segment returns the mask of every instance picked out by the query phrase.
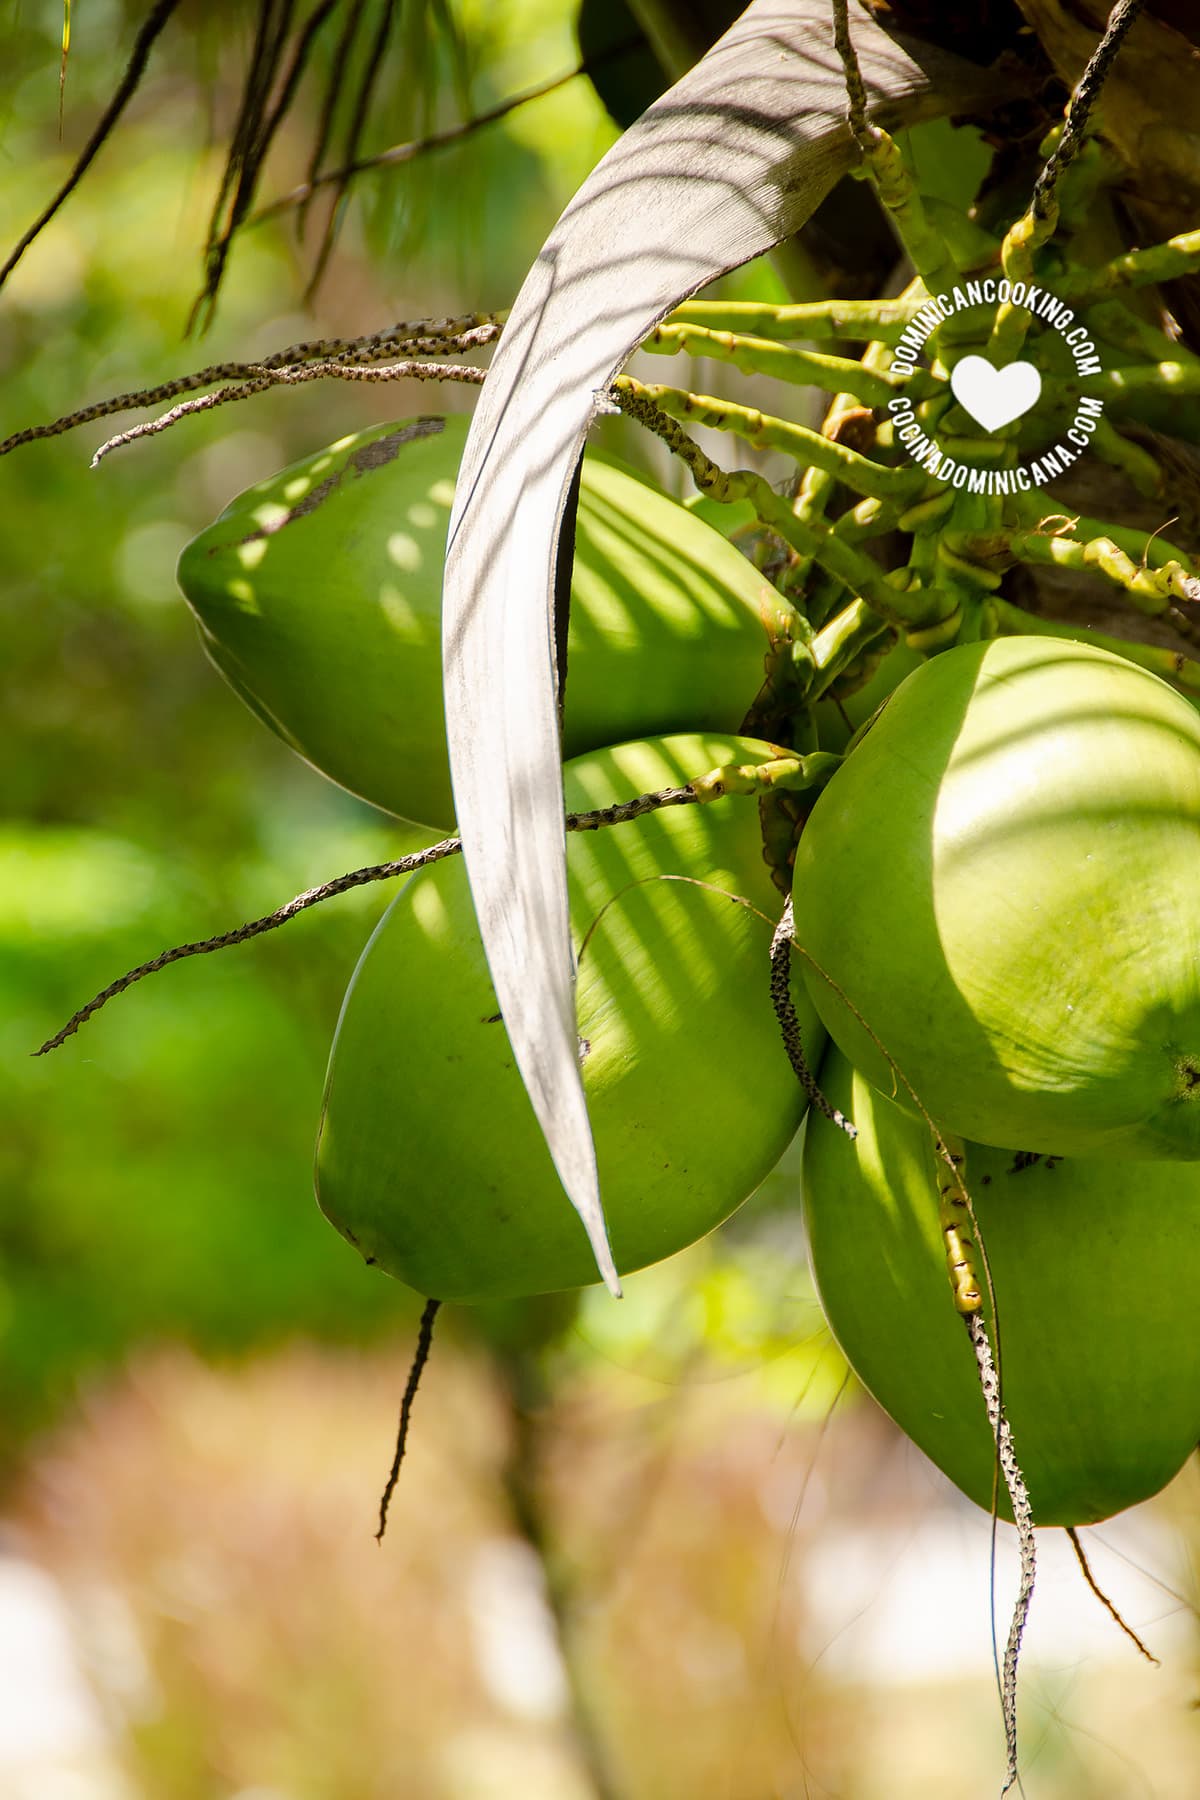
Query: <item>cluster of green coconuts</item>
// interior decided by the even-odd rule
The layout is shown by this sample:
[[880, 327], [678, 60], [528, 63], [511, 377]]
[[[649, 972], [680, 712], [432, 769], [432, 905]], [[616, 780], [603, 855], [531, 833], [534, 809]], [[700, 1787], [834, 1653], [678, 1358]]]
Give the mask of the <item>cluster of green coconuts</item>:
[[[925, 661], [897, 657], [846, 708], [857, 735], [805, 821], [794, 856], [795, 1005], [807, 1058], [855, 1137], [814, 1107], [804, 1128], [803, 1197], [814, 1275], [831, 1328], [866, 1386], [921, 1448], [985, 1508], [996, 1498], [996, 1452], [969, 1343], [954, 1310], [939, 1205], [939, 1144], [953, 1144], [987, 1262], [985, 1314], [999, 1360], [1005, 1409], [1038, 1524], [1096, 1521], [1158, 1491], [1200, 1438], [1200, 1375], [1195, 1318], [1200, 1259], [1200, 715], [1157, 676], [1088, 643], [1012, 636], [951, 647]], [[774, 1166], [807, 1113], [768, 993], [768, 953], [781, 902], [753, 801], [734, 795], [567, 838], [581, 1059], [616, 1266], [628, 1273], [694, 1242], [735, 1211]], [[440, 589], [445, 533], [466, 423], [428, 417], [366, 431], [248, 491], [183, 552], [179, 576], [210, 656], [252, 710], [318, 770], [387, 812], [439, 828], [452, 825], [440, 681]], [[321, 1208], [366, 1258], [428, 1296], [472, 1302], [576, 1288], [597, 1278], [581, 1224], [566, 1203], [515, 1067], [488, 975], [459, 858], [416, 873], [378, 924], [348, 987], [331, 1055], [316, 1164]], [[773, 586], [710, 525], [616, 463], [588, 453], [579, 498], [563, 733], [567, 808], [584, 812], [787, 752], [741, 733], [781, 625]], [[846, 715], [822, 702], [817, 727], [841, 750]]]

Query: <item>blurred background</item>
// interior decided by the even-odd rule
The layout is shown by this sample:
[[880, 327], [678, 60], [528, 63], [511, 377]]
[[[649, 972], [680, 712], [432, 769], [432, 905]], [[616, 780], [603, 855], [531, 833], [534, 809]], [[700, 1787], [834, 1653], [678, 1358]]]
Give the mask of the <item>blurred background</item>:
[[[310, 1165], [325, 1059], [344, 986], [389, 893], [365, 888], [256, 943], [169, 969], [124, 997], [50, 1058], [29, 1053], [96, 989], [166, 945], [222, 930], [333, 874], [411, 849], [421, 837], [323, 782], [253, 720], [206, 662], [172, 573], [180, 548], [242, 488], [361, 425], [470, 404], [470, 393], [337, 385], [282, 390], [192, 420], [88, 468], [90, 453], [123, 419], [24, 447], [0, 463], [0, 1789], [5, 1800], [640, 1800], [905, 1799], [996, 1792], [1004, 1759], [989, 1610], [992, 1531], [856, 1389], [822, 1323], [805, 1266], [794, 1153], [729, 1227], [685, 1255], [632, 1279], [621, 1307], [600, 1295], [442, 1317], [386, 1539], [372, 1539], [421, 1302], [362, 1263], [316, 1211]], [[362, 175], [335, 211], [340, 229], [314, 294], [324, 210], [297, 237], [294, 207], [237, 235], [205, 334], [184, 335], [204, 281], [203, 248], [254, 46], [254, 10], [224, 2], [174, 12], [112, 142], [0, 291], [1, 436], [112, 394], [304, 339], [508, 303], [562, 204], [663, 79], [629, 15], [563, 0], [367, 5], [325, 163], [350, 158], [353, 114], [381, 19], [391, 19], [357, 154], [450, 130], [593, 59], [593, 68], [439, 149]], [[1048, 1532], [1021, 1683], [1027, 1791], [1043, 1800], [1194, 1797], [1200, 1777], [1200, 1481], [1194, 1462], [1160, 1500], [1086, 1535], [1096, 1575], [1163, 1664], [1148, 1667], [1084, 1586], [1063, 1535]], [[148, 8], [101, 0], [73, 9], [61, 138], [58, 114], [63, 7], [48, 0], [0, 4], [0, 254], [6, 254], [64, 179], [111, 98]], [[341, 42], [335, 13], [275, 134], [253, 204], [262, 206], [304, 181]], [[830, 276], [818, 235], [785, 270], [791, 293], [816, 296]], [[996, 1626], [1002, 1641], [1015, 1584], [1010, 1532], [995, 1541]], [[782, 295], [781, 275], [766, 264], [736, 278], [741, 294]], [[280, 40], [295, 48], [304, 20], [281, 5]], [[923, 139], [933, 180], [950, 138]]]

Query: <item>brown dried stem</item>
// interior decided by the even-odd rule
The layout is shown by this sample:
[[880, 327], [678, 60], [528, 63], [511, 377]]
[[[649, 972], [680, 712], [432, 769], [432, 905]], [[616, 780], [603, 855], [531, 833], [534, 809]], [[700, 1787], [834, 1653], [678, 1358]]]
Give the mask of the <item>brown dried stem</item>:
[[591, 73], [592, 69], [635, 48], [641, 39], [628, 38], [558, 76], [511, 96], [492, 107], [446, 130], [391, 147], [370, 156], [355, 159], [333, 169], [311, 174], [307, 180], [256, 211], [245, 222], [247, 227], [257, 225], [291, 208], [306, 206], [314, 194], [328, 185], [343, 187], [357, 175], [372, 170], [402, 165], [423, 155], [458, 143], [523, 106], [554, 92], [578, 78]]
[[158, 404], [219, 382], [245, 383], [258, 380], [274, 371], [309, 365], [317, 361], [345, 366], [370, 365], [398, 353], [414, 357], [464, 354], [490, 345], [500, 334], [507, 315], [504, 311], [398, 323], [383, 330], [353, 339], [320, 339], [301, 342], [251, 362], [221, 362], [152, 387], [130, 391], [96, 402], [42, 425], [26, 428], [0, 441], [0, 457], [32, 441], [53, 437], [102, 417]]
[[982, 1312], [975, 1312], [963, 1315], [978, 1367], [982, 1392], [1018, 1534], [1020, 1558], [1020, 1581], [1004, 1655], [1001, 1676], [1001, 1695], [1007, 1752], [1007, 1773], [1002, 1795], [1018, 1783], [1017, 1674], [1020, 1651], [1036, 1581], [1036, 1548], [1032, 1511], [1027, 1488], [1014, 1449], [1011, 1430], [1002, 1406], [999, 1378]]
[[1153, 1655], [1141, 1639], [1127, 1623], [1113, 1602], [1098, 1585], [1092, 1571], [1077, 1530], [1073, 1527], [1066, 1527], [1066, 1534], [1070, 1542], [1087, 1585], [1116, 1623], [1146, 1660], [1156, 1667], [1161, 1667], [1160, 1659]]
[[[362, 867], [309, 889], [268, 914], [211, 937], [173, 947], [117, 978], [74, 1013], [67, 1023], [32, 1054], [40, 1056], [58, 1048], [107, 1003], [142, 980], [177, 961], [222, 950], [277, 929], [309, 909], [357, 887], [413, 873], [462, 851], [461, 839], [452, 836], [397, 860]], [[584, 832], [623, 823], [664, 807], [700, 803], [707, 797], [690, 786], [663, 789], [603, 808], [565, 815], [564, 828], [569, 832]]]
[[153, 420], [142, 422], [106, 440], [93, 455], [91, 467], [95, 468], [110, 452], [142, 438], [159, 434], [186, 417], [247, 398], [279, 385], [296, 385], [319, 379], [386, 382], [402, 379], [449, 381], [481, 386], [487, 372], [472, 365], [452, 365], [413, 360], [381, 365], [350, 364], [336, 360], [262, 372], [243, 382], [183, 402]]
[[1142, 10], [1143, 0], [1116, 0], [1102, 39], [1087, 64], [1070, 100], [1066, 118], [1059, 141], [1038, 177], [1034, 187], [1030, 210], [1034, 218], [1040, 221], [1048, 220], [1056, 210], [1054, 194], [1058, 179], [1078, 154], [1085, 140], [1091, 110], [1107, 78], [1125, 35]]
[[398, 1478], [407, 1445], [412, 1410], [420, 1380], [429, 1357], [435, 1321], [441, 1305], [440, 1300], [429, 1298], [423, 1310], [418, 1331], [418, 1338], [401, 1406], [392, 1464], [380, 1499], [378, 1528], [375, 1534], [376, 1541], [381, 1543], [386, 1531], [389, 1506]]
[[774, 933], [770, 949], [770, 994], [789, 1061], [797, 1079], [815, 1107], [853, 1140], [857, 1135], [857, 1129], [826, 1097], [808, 1063], [803, 1048], [798, 1017], [791, 994], [791, 954], [794, 930], [793, 904], [789, 896]]

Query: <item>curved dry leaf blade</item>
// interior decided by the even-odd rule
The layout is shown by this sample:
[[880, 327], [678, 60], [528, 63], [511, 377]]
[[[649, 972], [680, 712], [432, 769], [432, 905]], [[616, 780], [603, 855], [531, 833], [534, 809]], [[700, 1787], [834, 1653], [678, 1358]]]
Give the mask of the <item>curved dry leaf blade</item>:
[[[602, 1276], [620, 1292], [607, 1240], [578, 1056], [573, 951], [569, 932], [554, 632], [555, 570], [563, 508], [600, 395], [653, 324], [696, 289], [769, 248], [802, 225], [855, 156], [845, 122], [845, 91], [825, 0], [755, 0], [729, 32], [631, 128], [589, 177], [552, 232], [520, 291], [476, 410], [459, 477], [445, 570], [443, 651], [449, 744], [457, 813], [479, 925], [512, 1048], [566, 1192], [585, 1224]], [[862, 14], [854, 21], [857, 50], [882, 123], [898, 123], [987, 103], [995, 88], [987, 73], [930, 48], [897, 42]]]

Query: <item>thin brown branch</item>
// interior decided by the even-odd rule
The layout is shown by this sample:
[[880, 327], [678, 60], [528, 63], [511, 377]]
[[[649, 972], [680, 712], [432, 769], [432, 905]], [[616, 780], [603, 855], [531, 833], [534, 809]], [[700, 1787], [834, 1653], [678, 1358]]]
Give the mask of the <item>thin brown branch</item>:
[[1089, 61], [1071, 97], [1059, 142], [1036, 180], [1030, 210], [1036, 219], [1047, 220], [1055, 206], [1054, 191], [1060, 176], [1077, 155], [1085, 140], [1091, 110], [1106, 80], [1126, 34], [1142, 10], [1143, 0], [1117, 0], [1101, 40]]
[[338, 360], [265, 371], [244, 382], [187, 400], [155, 419], [141, 423], [106, 440], [92, 456], [92, 469], [114, 450], [145, 437], [161, 433], [188, 416], [245, 399], [279, 385], [295, 385], [319, 379], [338, 379], [352, 381], [436, 380], [481, 385], [487, 372], [472, 365], [456, 365], [410, 360], [381, 365], [350, 364]]
[[879, 130], [869, 121], [867, 94], [850, 32], [848, 12], [848, 0], [834, 0], [833, 9], [835, 47], [842, 63], [844, 80], [847, 92], [847, 122], [857, 145], [866, 155], [877, 147], [880, 137]]
[[[329, 72], [316, 132], [311, 148], [308, 165], [308, 180], [310, 187], [317, 175], [331, 134], [339, 98], [342, 92], [348, 66], [364, 13], [365, 0], [351, 0], [342, 28]], [[298, 233], [303, 233], [307, 207], [302, 204], [297, 224]]]
[[113, 451], [141, 438], [158, 434], [185, 418], [266, 391], [272, 384], [272, 378], [264, 374], [247, 381], [220, 389], [213, 393], [195, 397], [180, 403], [155, 419], [143, 422], [105, 440], [93, 454], [90, 465], [93, 470]]
[[1002, 1795], [1019, 1783], [1017, 1708], [1017, 1677], [1020, 1652], [1036, 1582], [1036, 1547], [1032, 1510], [1026, 1485], [1016, 1454], [1011, 1430], [1001, 1402], [1000, 1382], [982, 1312], [977, 1311], [962, 1315], [976, 1359], [984, 1401], [1017, 1530], [1020, 1559], [1020, 1579], [1003, 1660], [1001, 1697], [1007, 1752], [1007, 1770]]
[[803, 1049], [799, 1021], [791, 994], [791, 953], [794, 929], [793, 904], [789, 896], [774, 933], [770, 949], [770, 994], [791, 1068], [812, 1104], [853, 1140], [857, 1135], [857, 1129], [826, 1097], [808, 1063]]
[[574, 68], [543, 83], [515, 94], [473, 117], [443, 131], [391, 147], [374, 155], [349, 161], [339, 167], [314, 176], [252, 214], [246, 221], [246, 227], [255, 226], [284, 211], [305, 204], [317, 190], [333, 183], [342, 187], [356, 176], [369, 170], [404, 164], [420, 156], [457, 144], [516, 110], [561, 88], [577, 78], [587, 75], [601, 63], [629, 52], [641, 40], [630, 38], [579, 64]]
[[[396, 0], [382, 0], [379, 21], [354, 100], [352, 115], [346, 139], [346, 163], [351, 164], [356, 160], [372, 97], [396, 14]], [[313, 270], [305, 289], [305, 302], [311, 304], [315, 297], [334, 247], [340, 223], [340, 213], [348, 178], [338, 182]]]
[[401, 1406], [393, 1459], [379, 1505], [379, 1521], [375, 1539], [381, 1543], [386, 1531], [389, 1506], [399, 1475], [407, 1444], [413, 1406], [421, 1377], [429, 1358], [435, 1321], [441, 1304], [440, 1300], [429, 1298], [423, 1310], [418, 1331], [418, 1338]]
[[30, 442], [46, 439], [110, 415], [159, 404], [220, 381], [249, 382], [273, 370], [319, 360], [343, 363], [370, 363], [398, 353], [416, 356], [465, 354], [491, 344], [500, 334], [507, 315], [504, 311], [400, 323], [355, 339], [321, 339], [304, 341], [250, 362], [228, 362], [216, 364], [152, 387], [130, 391], [96, 402], [42, 425], [26, 428], [0, 441], [0, 457]]
[[[309, 889], [268, 914], [211, 937], [173, 947], [117, 978], [76, 1012], [59, 1031], [32, 1053], [38, 1057], [58, 1048], [107, 1003], [142, 980], [177, 961], [222, 950], [281, 927], [305, 911], [354, 888], [409, 874], [461, 852], [461, 839], [452, 836], [395, 861], [362, 867]], [[567, 832], [584, 832], [626, 823], [662, 807], [701, 803], [703, 796], [693, 786], [665, 788], [599, 809], [567, 814], [563, 823]]]
[[567, 814], [565, 823], [568, 832], [588, 832], [631, 821], [648, 813], [668, 807], [699, 803], [700, 797], [695, 787], [689, 784], [681, 787], [672, 787], [640, 795], [628, 801], [589, 811]]
[[[242, 97], [239, 115], [211, 217], [206, 245], [204, 284], [191, 309], [186, 330], [205, 330], [211, 322], [233, 239], [252, 202], [263, 159], [294, 92], [294, 84], [285, 76], [280, 101], [269, 114], [266, 107], [281, 63], [295, 8], [295, 0], [259, 0], [256, 36]], [[307, 58], [306, 31], [301, 37], [300, 69]], [[319, 26], [328, 10], [327, 0], [318, 9]], [[293, 71], [299, 77], [294, 56]]]
[[1066, 1527], [1066, 1534], [1069, 1539], [1087, 1585], [1116, 1623], [1146, 1660], [1156, 1667], [1161, 1667], [1161, 1662], [1147, 1647], [1125, 1620], [1113, 1602], [1099, 1586], [1094, 1576], [1077, 1531], [1074, 1527]]
[[76, 1012], [58, 1032], [40, 1046], [33, 1054], [39, 1057], [59, 1047], [108, 1002], [142, 980], [177, 961], [225, 949], [280, 927], [310, 908], [360, 886], [405, 875], [462, 851], [459, 838], [450, 838], [395, 861], [363, 867], [307, 890], [272, 912], [212, 937], [173, 947], [116, 979]]
[[256, 0], [255, 33], [226, 159], [214, 201], [206, 241], [206, 251], [210, 252], [219, 235], [224, 208], [236, 182], [238, 171], [249, 152], [262, 111], [281, 45], [275, 18], [275, 0]]

